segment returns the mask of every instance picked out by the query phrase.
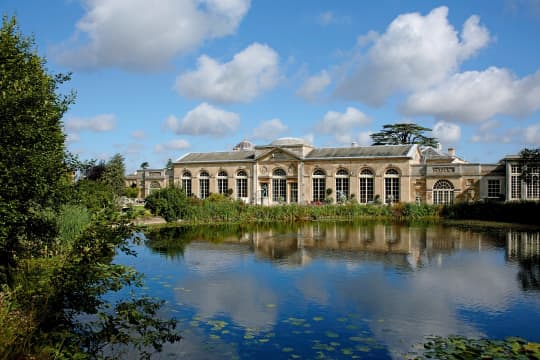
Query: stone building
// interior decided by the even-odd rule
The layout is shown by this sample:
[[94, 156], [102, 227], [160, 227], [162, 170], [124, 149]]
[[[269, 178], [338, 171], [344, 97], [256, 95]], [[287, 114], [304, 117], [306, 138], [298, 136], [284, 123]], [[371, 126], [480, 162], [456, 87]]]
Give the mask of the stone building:
[[298, 138], [280, 138], [266, 145], [255, 145], [245, 140], [236, 145], [232, 151], [218, 152], [188, 153], [174, 161], [172, 170], [162, 169], [144, 169], [144, 193], [142, 189], [143, 169], [126, 178], [126, 186], [139, 186], [141, 196], [173, 183], [180, 185], [189, 195], [204, 199], [212, 193], [224, 194], [251, 204], [270, 205], [288, 203], [312, 204], [341, 202], [351, 200], [361, 203], [383, 203], [412, 202], [434, 204], [442, 204], [460, 201], [493, 201], [540, 200], [540, 185], [538, 169], [533, 170], [533, 181], [525, 182], [519, 175], [518, 157], [510, 155], [496, 164], [470, 163], [456, 155], [455, 149], [449, 148], [446, 152], [436, 148], [419, 146], [415, 144], [401, 145], [358, 146], [327, 148], [317, 148]]

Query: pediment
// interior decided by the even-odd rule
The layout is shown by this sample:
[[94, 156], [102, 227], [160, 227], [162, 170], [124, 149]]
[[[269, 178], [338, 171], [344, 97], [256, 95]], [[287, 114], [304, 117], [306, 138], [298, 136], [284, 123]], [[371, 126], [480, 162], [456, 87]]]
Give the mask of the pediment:
[[280, 161], [278, 162], [287, 161], [297, 161], [301, 158], [296, 154], [290, 151], [284, 149], [278, 148], [273, 148], [261, 154], [257, 158], [257, 160], [262, 161]]

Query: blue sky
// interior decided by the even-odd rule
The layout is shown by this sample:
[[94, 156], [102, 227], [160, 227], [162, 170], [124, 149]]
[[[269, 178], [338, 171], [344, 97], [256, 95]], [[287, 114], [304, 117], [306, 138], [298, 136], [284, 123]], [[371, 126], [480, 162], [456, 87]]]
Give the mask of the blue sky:
[[540, 147], [540, 0], [418, 1], [369, 1], [265, 0], [3, 0], [0, 8], [3, 14], [16, 15], [22, 32], [34, 35], [39, 53], [46, 57], [50, 72], [73, 72], [72, 79], [64, 90], [75, 89], [78, 98], [63, 120], [69, 149], [84, 159], [106, 159], [119, 152], [126, 158], [127, 171], [132, 172], [144, 161], [158, 168], [188, 152], [227, 151], [244, 138], [261, 145], [280, 137], [303, 137], [319, 147], [348, 146], [353, 141], [363, 145], [370, 145], [369, 134], [380, 130], [385, 123], [413, 122], [432, 129], [444, 148], [455, 147], [458, 155], [472, 162], [494, 162], [525, 147]]

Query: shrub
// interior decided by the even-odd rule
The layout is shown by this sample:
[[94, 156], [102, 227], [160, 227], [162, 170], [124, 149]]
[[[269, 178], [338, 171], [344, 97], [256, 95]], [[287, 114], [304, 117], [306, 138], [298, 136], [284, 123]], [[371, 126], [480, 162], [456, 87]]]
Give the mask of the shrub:
[[154, 214], [162, 217], [169, 222], [184, 218], [187, 213], [186, 209], [188, 204], [188, 198], [186, 195], [184, 190], [180, 187], [176, 185], [155, 191], [146, 197], [145, 204], [145, 208], [149, 210]]

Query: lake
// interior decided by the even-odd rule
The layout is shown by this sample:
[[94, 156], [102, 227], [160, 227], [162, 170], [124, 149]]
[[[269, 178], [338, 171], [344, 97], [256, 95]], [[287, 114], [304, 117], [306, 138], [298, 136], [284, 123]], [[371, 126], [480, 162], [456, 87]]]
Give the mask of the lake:
[[168, 346], [158, 358], [217, 359], [372, 359], [401, 358], [423, 342], [425, 335], [459, 335], [501, 339], [508, 336], [520, 336], [532, 341], [540, 341], [540, 233], [504, 229], [482, 230], [440, 225], [406, 226], [392, 224], [309, 223], [305, 224], [249, 227], [225, 226], [170, 228], [147, 233], [147, 242], [134, 246], [138, 257], [119, 255], [115, 261], [131, 265], [146, 276], [146, 286], [140, 292], [166, 300], [162, 316], [178, 318], [183, 338], [179, 343]]

